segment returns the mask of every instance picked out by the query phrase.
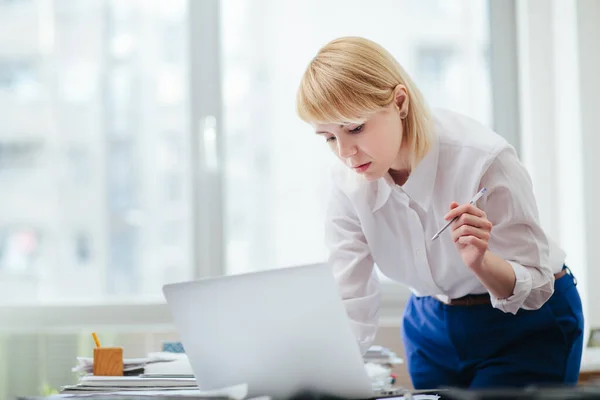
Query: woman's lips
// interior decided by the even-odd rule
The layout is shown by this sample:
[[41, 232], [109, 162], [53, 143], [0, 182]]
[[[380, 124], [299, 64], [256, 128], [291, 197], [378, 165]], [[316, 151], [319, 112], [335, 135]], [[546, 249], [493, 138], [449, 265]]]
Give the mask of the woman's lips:
[[372, 162], [368, 162], [357, 166], [352, 168], [358, 173], [363, 173], [370, 167], [371, 163]]

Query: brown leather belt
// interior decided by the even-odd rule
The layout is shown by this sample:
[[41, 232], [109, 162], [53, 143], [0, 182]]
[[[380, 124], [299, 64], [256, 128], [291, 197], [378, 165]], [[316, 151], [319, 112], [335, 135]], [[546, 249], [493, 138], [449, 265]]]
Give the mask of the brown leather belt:
[[[458, 306], [471, 306], [491, 304], [490, 295], [486, 293], [486, 294], [467, 295], [460, 298], [455, 299], [451, 299], [447, 301], [443, 301], [437, 297], [435, 298], [447, 305]], [[567, 269], [563, 269], [560, 273], [554, 274], [555, 280], [562, 278], [567, 273]]]

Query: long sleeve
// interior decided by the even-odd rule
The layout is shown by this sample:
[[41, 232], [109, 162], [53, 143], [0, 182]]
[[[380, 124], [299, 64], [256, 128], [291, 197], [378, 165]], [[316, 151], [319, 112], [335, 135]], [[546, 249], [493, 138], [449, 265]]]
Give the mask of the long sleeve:
[[325, 239], [329, 254], [329, 262], [339, 289], [339, 293], [345, 306], [349, 319], [362, 353], [366, 352], [373, 342], [378, 327], [380, 299], [379, 280], [374, 267], [374, 263], [368, 245], [355, 212], [347, 196], [334, 185], [327, 211], [325, 234]]
[[497, 299], [492, 296], [493, 306], [506, 312], [515, 313], [521, 308], [532, 310], [540, 308], [554, 292], [554, 279], [549, 257], [549, 246], [548, 239], [539, 224], [538, 210], [530, 178], [526, 170], [517, 157], [516, 153], [512, 147], [506, 147], [494, 158], [481, 181], [481, 185], [487, 187], [488, 193], [481, 205], [493, 226], [489, 243], [490, 250], [510, 263], [516, 275], [516, 284], [512, 295], [505, 299]]

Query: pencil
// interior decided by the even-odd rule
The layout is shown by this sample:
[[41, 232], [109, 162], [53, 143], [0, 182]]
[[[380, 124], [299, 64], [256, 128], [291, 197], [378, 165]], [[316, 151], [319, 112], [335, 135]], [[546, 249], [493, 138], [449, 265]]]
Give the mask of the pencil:
[[95, 332], [93, 332], [92, 335], [96, 345], [97, 348], [101, 347], [99, 340]]

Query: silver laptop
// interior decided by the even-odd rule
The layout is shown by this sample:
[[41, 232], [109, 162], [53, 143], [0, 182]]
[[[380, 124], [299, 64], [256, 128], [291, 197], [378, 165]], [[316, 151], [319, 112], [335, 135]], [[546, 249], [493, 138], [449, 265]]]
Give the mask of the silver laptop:
[[364, 367], [364, 363], [341, 301], [330, 269], [325, 265], [310, 265], [165, 285], [163, 289], [173, 320], [201, 390], [211, 390], [244, 383], [248, 384], [249, 396], [267, 395], [278, 399], [288, 398], [306, 390], [348, 398], [373, 398], [372, 385]]

